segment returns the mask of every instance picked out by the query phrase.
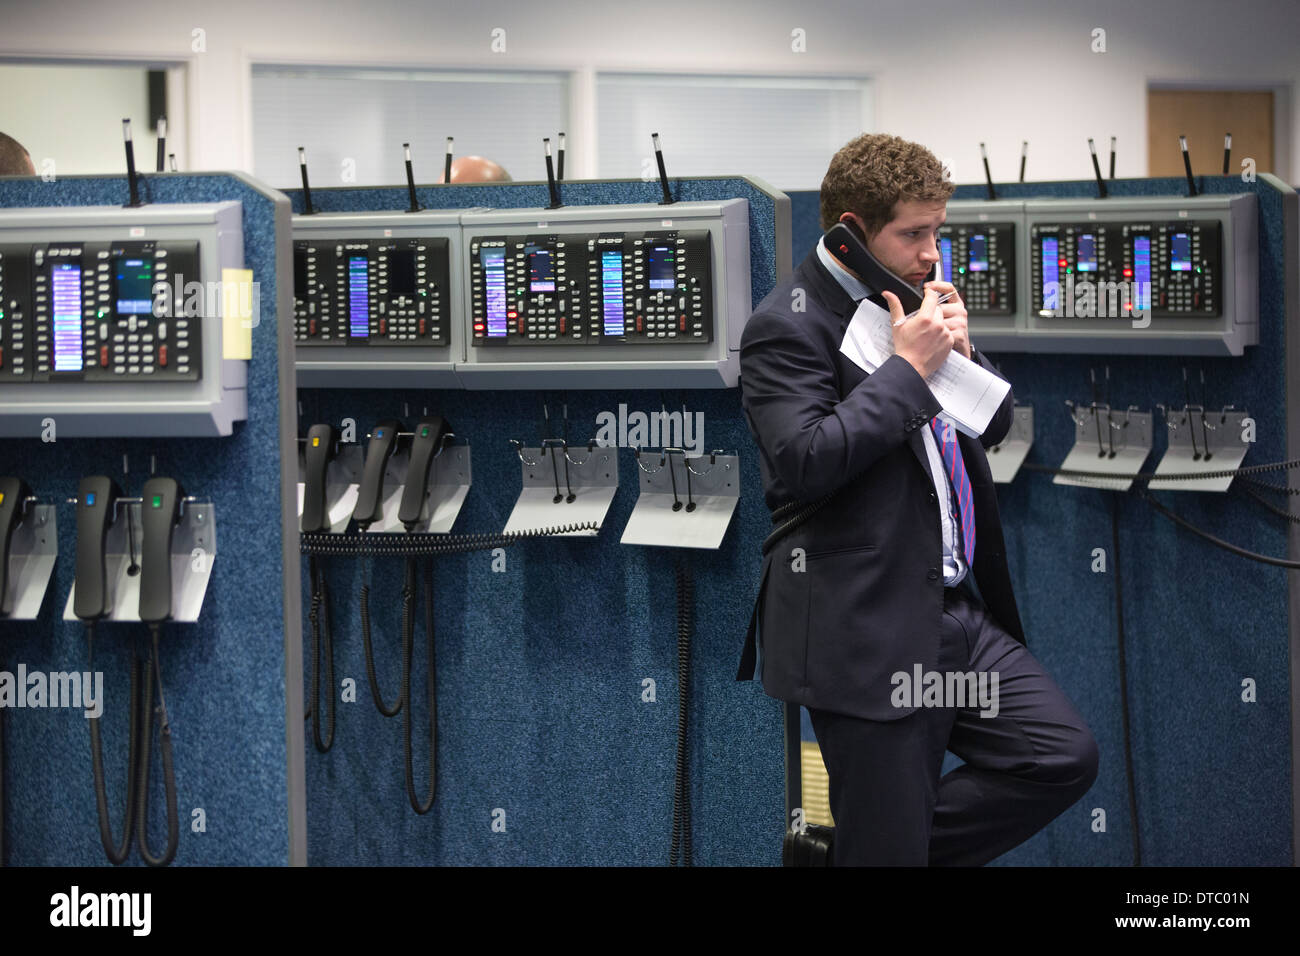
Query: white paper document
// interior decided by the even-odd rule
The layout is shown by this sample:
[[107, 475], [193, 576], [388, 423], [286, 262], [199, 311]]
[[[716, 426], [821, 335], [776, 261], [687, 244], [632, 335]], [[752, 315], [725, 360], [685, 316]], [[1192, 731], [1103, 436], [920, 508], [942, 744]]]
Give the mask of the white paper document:
[[[924, 380], [943, 409], [939, 417], [950, 420], [957, 429], [972, 437], [980, 437], [1010, 389], [1010, 384], [954, 350], [950, 353], [942, 366]], [[864, 298], [850, 322], [840, 349], [850, 360], [871, 374], [894, 353], [891, 313]]]

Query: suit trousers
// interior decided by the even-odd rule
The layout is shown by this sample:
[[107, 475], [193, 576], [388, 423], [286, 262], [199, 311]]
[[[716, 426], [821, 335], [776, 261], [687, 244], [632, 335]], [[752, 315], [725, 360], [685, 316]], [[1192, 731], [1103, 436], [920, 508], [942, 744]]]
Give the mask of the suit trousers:
[[[969, 699], [959, 707], [955, 694], [894, 721], [875, 721], [809, 708], [810, 717], [828, 770], [831, 810], [835, 820], [834, 865], [982, 865], [1022, 843], [1085, 795], [1097, 776], [1098, 746], [1084, 720], [1026, 647], [1010, 636], [988, 615], [982, 601], [964, 586], [946, 588], [938, 672], [984, 673], [986, 690], [996, 689], [997, 716], [980, 716], [994, 708]], [[966, 762], [939, 779], [945, 750], [949, 750]]]

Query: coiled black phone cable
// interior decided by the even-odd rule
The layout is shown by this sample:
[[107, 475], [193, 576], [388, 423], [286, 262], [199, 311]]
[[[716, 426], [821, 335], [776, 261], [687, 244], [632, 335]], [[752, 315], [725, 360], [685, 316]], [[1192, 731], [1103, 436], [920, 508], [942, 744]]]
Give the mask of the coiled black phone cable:
[[[148, 865], [156, 867], [166, 866], [174, 859], [178, 846], [179, 835], [178, 810], [170, 726], [166, 707], [160, 668], [159, 623], [150, 623], [152, 654], [146, 665], [146, 671], [152, 670], [152, 674], [146, 673], [141, 722], [142, 745], [139, 764], [138, 791], [139, 810], [138, 817], [138, 842], [141, 855]], [[153, 685], [157, 682], [158, 704], [157, 711], [166, 805], [167, 841], [163, 855], [155, 855], [149, 846], [147, 831], [149, 798], [148, 793], [151, 761], [152, 733]]]
[[[138, 725], [140, 661], [133, 642], [130, 669], [128, 756], [126, 791], [121, 844], [114, 845], [107, 798], [100, 726], [101, 714], [88, 718], [90, 735], [93, 778], [101, 842], [110, 863], [118, 865], [124, 862], [129, 854], [133, 840], [133, 826], [136, 816], [136, 781]], [[86, 621], [90, 673], [94, 673], [94, 648], [95, 626], [93, 621]]]
[[[403, 711], [405, 780], [408, 799], [415, 813], [423, 815], [431, 809], [436, 798], [437, 719], [436, 670], [432, 568], [432, 558], [426, 558], [421, 572], [417, 572], [417, 559], [411, 556], [407, 559], [403, 598], [402, 637], [402, 673], [401, 702], [405, 705]], [[416, 794], [414, 782], [412, 733], [413, 707], [410, 684], [414, 639], [414, 605], [417, 573], [421, 580], [425, 609], [426, 691], [428, 703], [427, 729], [428, 735], [428, 786], [427, 795], [422, 802]]]
[[359, 607], [366, 672], [374, 703], [381, 714], [386, 717], [396, 716], [402, 709], [404, 697], [401, 688], [395, 702], [390, 706], [385, 703], [379, 684], [375, 667], [373, 649], [369, 600], [369, 583], [363, 583], [359, 595]]
[[[312, 718], [314, 745], [319, 752], [327, 752], [332, 746], [335, 730], [334, 661], [328, 585], [317, 558], [313, 555], [309, 557], [309, 576], [312, 587], [312, 596], [309, 614], [312, 639], [311, 697], [306, 716]], [[322, 637], [324, 646], [326, 674], [326, 687], [325, 704], [327, 732], [322, 739], [320, 719], [321, 702], [320, 697], [320, 668]]]
[[689, 719], [691, 638], [693, 629], [693, 583], [688, 557], [679, 560], [675, 573], [677, 594], [678, 708], [676, 764], [674, 788], [672, 832], [669, 865], [677, 866], [680, 854], [681, 865], [690, 867], [692, 853], [688, 739]]

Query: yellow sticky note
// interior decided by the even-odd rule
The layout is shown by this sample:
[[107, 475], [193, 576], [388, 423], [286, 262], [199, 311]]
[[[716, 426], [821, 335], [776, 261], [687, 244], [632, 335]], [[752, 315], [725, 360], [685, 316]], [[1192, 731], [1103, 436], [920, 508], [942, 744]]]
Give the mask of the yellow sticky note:
[[222, 269], [223, 355], [225, 359], [251, 359], [252, 329], [258, 324], [260, 308], [260, 291], [250, 269]]

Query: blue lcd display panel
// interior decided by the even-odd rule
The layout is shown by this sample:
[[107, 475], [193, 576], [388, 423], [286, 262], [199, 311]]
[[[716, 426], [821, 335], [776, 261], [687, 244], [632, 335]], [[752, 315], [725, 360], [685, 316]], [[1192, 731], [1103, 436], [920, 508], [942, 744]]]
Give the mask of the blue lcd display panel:
[[648, 272], [648, 289], [653, 290], [671, 290], [675, 288], [675, 276], [674, 272], [675, 254], [673, 247], [665, 244], [651, 245], [647, 258]]
[[968, 267], [970, 272], [988, 272], [987, 236], [983, 234], [975, 234], [970, 237], [969, 246]]
[[1058, 310], [1059, 306], [1059, 262], [1058, 255], [1059, 243], [1057, 237], [1053, 236], [1042, 238], [1041, 256], [1043, 308], [1047, 310]]
[[1175, 233], [1172, 237], [1170, 267], [1170, 271], [1191, 271], [1192, 267], [1190, 245], [1190, 237], [1188, 233]]
[[116, 311], [117, 315], [134, 315], [151, 314], [153, 307], [153, 261], [151, 257], [119, 255], [114, 257], [115, 295]]
[[486, 302], [487, 338], [506, 338], [508, 333], [506, 300], [505, 249], [498, 247], [484, 247], [481, 254], [485, 285]]
[[1151, 241], [1149, 236], [1136, 236], [1134, 240], [1134, 280], [1137, 286], [1136, 309], [1144, 311], [1150, 307], [1151, 273]]
[[82, 309], [81, 268], [79, 263], [59, 262], [53, 265], [52, 273], [54, 342], [54, 372], [73, 372], [83, 370]]
[[624, 332], [624, 256], [622, 250], [604, 250], [601, 254], [601, 279], [603, 302], [603, 334], [609, 336], [622, 336]]
[[353, 338], [367, 338], [369, 331], [368, 266], [368, 256], [350, 256], [348, 262], [349, 296], [349, 335]]
[[940, 239], [940, 250], [943, 274], [944, 281], [952, 281], [952, 240], [948, 237], [944, 237]]
[[530, 244], [527, 248], [530, 292], [555, 292], [556, 286], [551, 251], [545, 248]]
[[1098, 271], [1096, 253], [1096, 238], [1094, 234], [1083, 234], [1078, 237], [1076, 249], [1076, 270], [1080, 273]]

